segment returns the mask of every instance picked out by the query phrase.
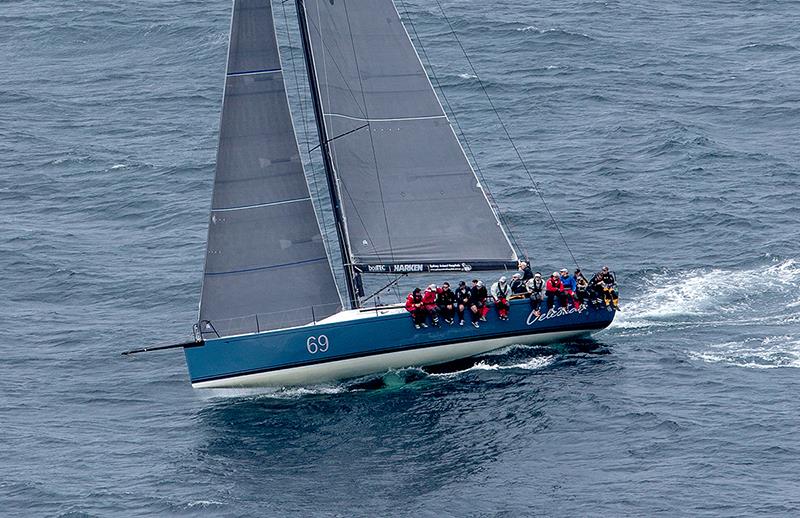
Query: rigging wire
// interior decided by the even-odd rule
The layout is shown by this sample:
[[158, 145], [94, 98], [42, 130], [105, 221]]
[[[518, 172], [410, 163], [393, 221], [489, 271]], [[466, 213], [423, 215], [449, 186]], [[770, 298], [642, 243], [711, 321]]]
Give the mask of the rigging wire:
[[[316, 199], [320, 206], [319, 214], [322, 220], [323, 229], [327, 231], [328, 227], [325, 216], [325, 212], [322, 208], [322, 202], [318, 178], [309, 139], [308, 124], [304, 107], [303, 97], [301, 93], [300, 82], [295, 59], [294, 48], [292, 43], [291, 32], [286, 9], [285, 2], [281, 2], [291, 60], [294, 79], [303, 126], [304, 136], [304, 141], [309, 161], [311, 165], [314, 190]], [[323, 242], [327, 249], [328, 257], [332, 256], [331, 245], [323, 235]]]
[[[465, 145], [482, 185], [487, 187], [483, 190], [488, 196], [489, 201], [498, 217], [506, 229], [514, 247], [517, 251], [522, 249], [512, 230], [510, 224], [506, 221], [492, 192], [489, 188], [483, 172], [471, 147], [470, 143], [446, 94], [439, 80], [432, 62], [417, 31], [404, 0], [400, 0], [407, 19], [413, 31], [418, 45], [424, 56], [440, 94], [444, 100], [449, 113], [455, 122], [462, 141]], [[528, 255], [527, 248], [525, 250], [526, 256]]]
[[350, 20], [349, 12], [346, 1], [343, 4], [353, 56], [353, 60], [355, 64], [362, 99], [364, 106], [365, 118], [367, 119], [368, 131], [373, 160], [375, 167], [374, 167], [378, 190], [385, 223], [389, 252], [393, 263], [395, 260], [390, 229], [384, 196], [377, 156], [373, 134], [369, 119], [368, 105], [361, 72]]
[[[323, 75], [325, 79], [326, 93], [330, 105], [330, 88], [328, 78], [327, 57], [333, 64], [340, 77], [347, 87], [346, 89], [354, 102], [356, 108], [365, 119], [369, 118], [366, 112], [362, 108], [355, 94], [356, 90], [350, 86], [338, 62], [330, 52], [324, 53], [327, 46], [322, 30], [312, 19], [307, 19], [308, 25], [314, 29], [319, 36], [323, 53]], [[375, 247], [375, 243], [371, 236], [363, 219], [355, 204], [352, 203], [352, 199], [346, 184], [336, 175], [335, 177], [338, 184], [345, 192], [348, 198], [350, 198], [353, 209], [364, 230], [371, 247], [379, 261], [383, 262], [383, 260]], [[326, 143], [326, 147], [335, 140], [365, 128], [370, 129], [370, 124], [368, 123], [359, 127], [329, 139]], [[319, 145], [312, 147], [306, 138], [306, 149], [313, 166], [313, 160], [311, 152], [319, 148], [321, 153], [328, 152]], [[301, 110], [304, 126], [304, 130], [308, 136], [307, 122], [304, 115], [302, 98], [300, 98]], [[298, 92], [298, 97], [300, 97], [300, 90], [296, 67], [293, 66], [293, 69]], [[294, 54], [291, 44], [291, 37], [289, 36], [290, 51], [294, 65]], [[394, 284], [394, 289], [398, 300], [401, 296], [398, 287]], [[282, 1], [285, 22], [287, 18], [285, 4], [287, 0]], [[391, 288], [394, 283], [391, 283], [376, 293], [369, 297], [370, 298], [387, 288]], [[317, 191], [317, 199], [319, 199], [319, 187], [315, 177], [315, 187]], [[336, 161], [335, 153], [331, 153], [333, 161]], [[364, 95], [363, 85], [361, 85], [362, 99]], [[370, 141], [373, 137], [370, 133]], [[327, 124], [324, 120], [322, 124]], [[287, 24], [287, 33], [288, 31], [288, 21]], [[323, 215], [325, 211], [321, 211]]]
[[398, 283], [400, 279], [407, 276], [407, 273], [402, 273], [394, 279], [370, 295], [362, 300], [362, 302], [366, 302], [375, 297], [385, 290], [394, 286]]
[[434, 0], [438, 6], [444, 20], [446, 21], [455, 40], [458, 44], [491, 107], [501, 126], [506, 136], [513, 148], [535, 191], [541, 200], [542, 204], [554, 225], [566, 247], [575, 265], [579, 268], [579, 265], [569, 245], [556, 220], [549, 208], [540, 189], [509, 132], [499, 112], [495, 106], [486, 88], [463, 45], [458, 37], [450, 19], [447, 16], [439, 0]]

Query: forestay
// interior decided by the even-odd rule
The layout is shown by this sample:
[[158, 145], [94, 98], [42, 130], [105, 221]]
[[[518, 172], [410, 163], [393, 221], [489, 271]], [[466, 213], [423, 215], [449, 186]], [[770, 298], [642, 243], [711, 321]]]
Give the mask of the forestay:
[[[209, 321], [220, 335], [225, 336], [304, 324], [336, 313], [341, 304], [305, 180], [287, 100], [269, 0], [236, 0], [234, 6], [222, 116], [200, 312], [200, 321]], [[204, 336], [216, 336], [209, 325], [202, 324]]]
[[353, 263], [367, 264], [438, 263], [490, 263], [503, 265], [516, 259], [516, 255], [485, 195], [457, 139], [429, 81], [392, 0], [303, 0], [317, 84], [331, 159], [337, 178], [346, 221], [347, 236]]

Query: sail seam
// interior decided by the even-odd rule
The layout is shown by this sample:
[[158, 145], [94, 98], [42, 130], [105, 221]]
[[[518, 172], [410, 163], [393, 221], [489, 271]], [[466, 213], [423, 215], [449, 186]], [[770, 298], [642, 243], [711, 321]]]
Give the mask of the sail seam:
[[299, 202], [304, 201], [310, 201], [312, 197], [308, 196], [310, 197], [299, 198], [266, 203], [234, 207], [222, 208], [216, 209], [212, 209], [212, 212], [221, 212], [242, 210], [265, 207], [280, 205]]
[[[484, 189], [480, 179], [479, 179], [474, 167], [467, 157], [464, 148], [455, 131], [452, 124], [449, 124], [454, 140], [456, 141], [461, 151], [473, 177], [480, 187], [481, 192], [505, 239], [511, 249], [513, 257], [513, 260], [518, 260], [517, 252], [506, 230], [501, 222], [501, 218], [499, 214], [499, 206], [497, 211], [491, 201], [486, 189]], [[424, 72], [424, 66], [417, 50], [412, 41], [409, 33], [404, 24], [402, 24], [402, 19], [396, 6], [392, 0], [392, 5], [398, 17], [401, 21], [401, 25], [406, 36]], [[425, 76], [442, 113], [447, 117], [447, 115], [439, 98], [427, 73], [424, 73]], [[419, 38], [415, 27], [409, 16], [409, 20], [419, 41]], [[403, 1], [404, 10], [408, 16], [408, 10]], [[433, 68], [431, 65], [431, 69], [433, 72]], [[473, 73], [475, 73], [473, 68]]]
[[279, 68], [277, 69], [268, 69], [247, 71], [237, 72], [231, 72], [226, 74], [227, 77], [249, 75], [268, 74], [281, 72], [283, 70]]
[[[381, 179], [376, 150], [372, 132], [368, 133], [373, 157], [375, 174], [379, 194], [383, 213], [389, 250], [392, 260], [394, 260], [394, 256], [391, 233], [391, 229], [389, 225], [384, 198], [383, 187]], [[359, 57], [355, 46], [347, 2], [344, 2], [343, 5], [349, 33], [352, 52], [362, 98], [364, 105], [364, 113], [365, 117], [369, 118], [369, 109], [364, 89], [363, 80], [359, 64]], [[368, 231], [365, 226], [365, 233]], [[369, 121], [365, 121], [369, 126]]]
[[416, 117], [392, 118], [363, 118], [334, 113], [325, 113], [324, 116], [334, 117], [338, 117], [353, 120], [364, 122], [387, 122], [404, 121], [425, 120], [447, 118], [443, 115], [422, 116]]
[[312, 259], [289, 263], [245, 269], [221, 272], [206, 272], [205, 275], [209, 276], [233, 274], [238, 273], [244, 273], [256, 271], [286, 267], [316, 262], [324, 260], [327, 261], [327, 256], [318, 258]]

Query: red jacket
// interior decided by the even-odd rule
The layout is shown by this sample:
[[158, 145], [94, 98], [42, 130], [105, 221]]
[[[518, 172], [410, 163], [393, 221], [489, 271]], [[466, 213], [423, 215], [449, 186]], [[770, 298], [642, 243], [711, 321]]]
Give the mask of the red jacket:
[[563, 285], [560, 279], [555, 279], [551, 277], [547, 280], [546, 287], [546, 292], [559, 292], [563, 291]]
[[405, 305], [405, 308], [407, 311], [412, 312], [418, 308], [414, 305], [422, 302], [422, 296], [414, 297], [413, 293], [408, 295]]
[[422, 301], [426, 309], [431, 309], [436, 307], [436, 291], [430, 291], [426, 290], [423, 294]]

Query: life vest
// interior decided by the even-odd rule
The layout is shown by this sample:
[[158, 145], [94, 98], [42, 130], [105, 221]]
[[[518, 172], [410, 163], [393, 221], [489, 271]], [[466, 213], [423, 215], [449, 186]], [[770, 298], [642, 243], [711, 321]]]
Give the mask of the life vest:
[[508, 298], [509, 290], [509, 286], [506, 282], [506, 284], [502, 284], [498, 283], [497, 288], [498, 295], [502, 298], [506, 299]]
[[544, 288], [545, 284], [541, 278], [537, 281], [534, 277], [528, 284], [529, 289], [534, 293], [541, 293]]

